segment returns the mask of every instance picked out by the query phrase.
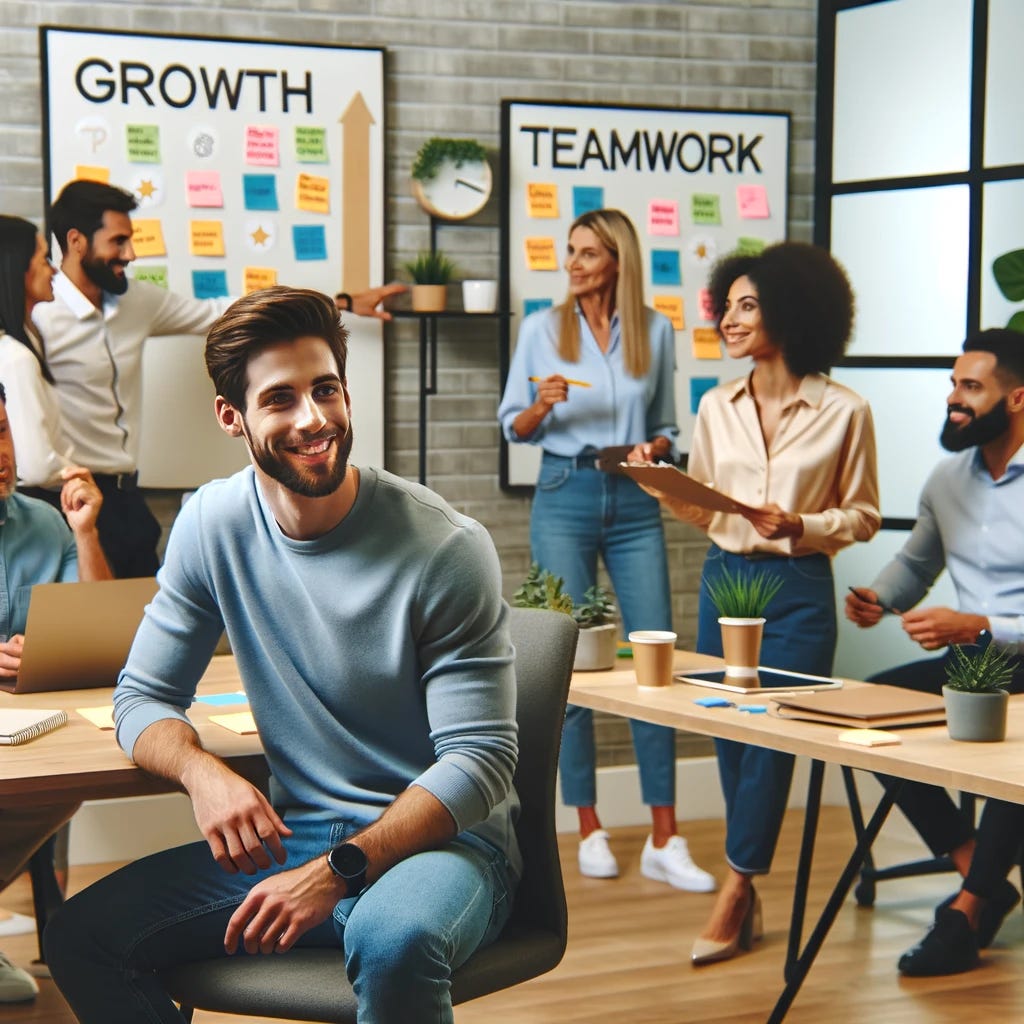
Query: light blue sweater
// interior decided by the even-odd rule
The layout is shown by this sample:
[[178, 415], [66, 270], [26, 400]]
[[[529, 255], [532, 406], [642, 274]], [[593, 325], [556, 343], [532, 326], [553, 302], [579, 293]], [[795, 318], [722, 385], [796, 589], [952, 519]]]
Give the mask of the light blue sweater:
[[511, 782], [517, 756], [514, 668], [497, 556], [489, 536], [478, 523], [453, 511], [435, 493], [379, 470], [361, 469], [358, 496], [347, 517], [329, 533], [312, 541], [295, 541], [282, 534], [250, 468], [201, 488], [186, 504], [174, 525], [156, 595], [138, 632], [114, 696], [118, 743], [130, 755], [141, 732], [158, 719], [184, 718], [222, 629], [226, 627], [273, 776], [272, 801], [283, 814], [369, 823], [413, 782], [445, 804], [461, 831], [469, 830], [505, 853], [517, 874], [520, 864], [513, 828], [519, 805]]

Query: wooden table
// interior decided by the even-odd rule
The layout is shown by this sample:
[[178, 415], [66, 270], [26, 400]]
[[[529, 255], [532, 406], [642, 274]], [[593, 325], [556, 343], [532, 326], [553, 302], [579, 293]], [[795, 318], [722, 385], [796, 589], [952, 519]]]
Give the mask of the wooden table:
[[[768, 714], [754, 714], [734, 708], [705, 708], [693, 702], [702, 696], [721, 695], [737, 705], [769, 703], [766, 694], [745, 696], [679, 682], [659, 690], [637, 688], [631, 661], [625, 660], [607, 672], [574, 672], [568, 702], [584, 707], [719, 738], [734, 740], [811, 758], [807, 806], [785, 968], [786, 984], [767, 1021], [772, 1024], [782, 1021], [805, 978], [899, 792], [899, 785], [884, 793], [869, 822], [859, 830], [854, 849], [805, 945], [800, 947], [825, 763], [886, 773], [901, 780], [912, 780], [1024, 804], [1024, 695], [1010, 699], [1007, 741], [996, 744], [960, 743], [950, 740], [945, 725], [900, 729], [901, 745], [868, 748], [839, 743], [837, 726], [782, 719]], [[721, 659], [678, 650], [675, 656], [675, 671], [723, 667]], [[872, 684], [849, 680], [843, 686], [858, 689]]]

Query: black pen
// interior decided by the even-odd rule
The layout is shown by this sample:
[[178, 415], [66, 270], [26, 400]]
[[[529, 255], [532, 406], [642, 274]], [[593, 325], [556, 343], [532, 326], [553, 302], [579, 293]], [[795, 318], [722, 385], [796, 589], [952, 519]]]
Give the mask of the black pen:
[[879, 601], [871, 601], [862, 595], [856, 587], [848, 586], [849, 591], [863, 601], [869, 604], [873, 604], [882, 609], [883, 612], [895, 615], [901, 615], [895, 608], [884, 604]]

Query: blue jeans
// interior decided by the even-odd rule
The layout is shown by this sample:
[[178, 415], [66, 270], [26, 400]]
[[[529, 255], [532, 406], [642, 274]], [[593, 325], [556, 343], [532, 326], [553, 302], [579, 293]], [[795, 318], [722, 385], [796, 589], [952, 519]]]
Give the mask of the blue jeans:
[[[836, 644], [836, 605], [831, 563], [826, 555], [811, 555], [798, 558], [772, 557], [754, 559], [725, 552], [713, 544], [706, 557], [700, 591], [697, 648], [700, 653], [723, 655], [717, 610], [708, 596], [706, 581], [714, 578], [724, 569], [745, 574], [762, 570], [781, 576], [784, 584], [768, 606], [759, 663], [766, 666], [818, 675], [830, 675]], [[726, 807], [726, 856], [731, 867], [742, 874], [761, 874], [769, 871], [787, 803], [794, 763], [794, 756], [733, 741], [715, 740], [719, 771]]]
[[[250, 888], [263, 877], [309, 861], [357, 830], [345, 822], [289, 821], [295, 835], [285, 840], [288, 861], [252, 876], [226, 874], [214, 861], [204, 841], [159, 853], [126, 866], [72, 898], [56, 913], [44, 935], [46, 958], [55, 980], [81, 1024], [181, 1023], [183, 1018], [153, 972], [177, 963], [225, 956], [223, 940], [227, 922]], [[494, 940], [507, 920], [514, 890], [503, 855], [471, 836], [399, 862], [358, 898], [340, 901], [332, 918], [301, 936], [297, 946], [344, 948], [346, 971], [358, 998], [358, 1021], [389, 1024], [452, 1022], [450, 973], [480, 947]]]
[[[602, 557], [614, 589], [625, 634], [636, 629], [671, 630], [671, 598], [663, 529], [659, 505], [627, 477], [575, 466], [574, 460], [544, 453], [533, 504], [530, 530], [532, 559], [542, 567], [564, 578], [566, 591], [577, 604], [586, 590], [597, 582], [597, 555]], [[596, 759], [592, 711], [569, 704], [567, 708], [559, 763], [563, 803], [571, 807], [596, 805]], [[630, 725], [638, 763], [643, 801], [650, 806], [675, 806], [675, 733], [671, 728], [631, 720]]]

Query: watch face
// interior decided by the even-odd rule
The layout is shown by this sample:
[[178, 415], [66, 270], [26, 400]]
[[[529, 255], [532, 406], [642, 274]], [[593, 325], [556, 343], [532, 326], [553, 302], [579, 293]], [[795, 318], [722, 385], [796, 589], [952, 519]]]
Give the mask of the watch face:
[[346, 843], [332, 849], [329, 854], [330, 863], [335, 872], [344, 878], [353, 878], [366, 871], [368, 862], [365, 854], [357, 845]]
[[467, 161], [457, 166], [453, 160], [444, 160], [440, 166], [435, 176], [427, 181], [413, 180], [413, 192], [423, 208], [433, 215], [448, 219], [463, 219], [475, 215], [486, 203], [492, 190], [492, 176], [489, 164], [485, 161]]

